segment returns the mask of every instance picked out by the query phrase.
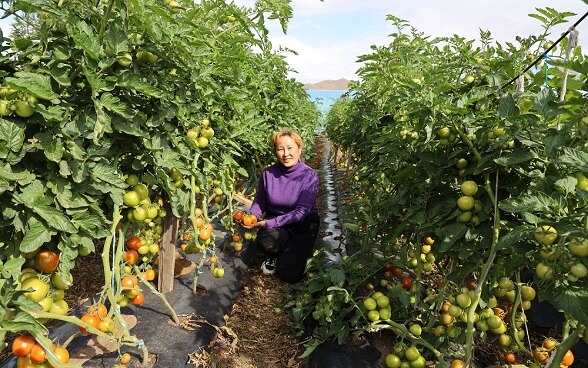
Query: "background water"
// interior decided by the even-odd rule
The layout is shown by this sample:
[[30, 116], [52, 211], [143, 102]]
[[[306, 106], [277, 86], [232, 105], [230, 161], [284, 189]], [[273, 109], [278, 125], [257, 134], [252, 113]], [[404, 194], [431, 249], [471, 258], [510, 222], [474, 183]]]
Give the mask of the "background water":
[[307, 90], [308, 96], [309, 94], [311, 100], [316, 104], [319, 110], [322, 114], [318, 125], [315, 130], [317, 134], [324, 132], [326, 125], [326, 118], [331, 107], [337, 99], [343, 95], [347, 90]]
[[345, 90], [306, 90], [311, 99], [317, 106], [321, 112], [325, 115], [327, 114], [329, 110], [333, 103], [347, 91]]

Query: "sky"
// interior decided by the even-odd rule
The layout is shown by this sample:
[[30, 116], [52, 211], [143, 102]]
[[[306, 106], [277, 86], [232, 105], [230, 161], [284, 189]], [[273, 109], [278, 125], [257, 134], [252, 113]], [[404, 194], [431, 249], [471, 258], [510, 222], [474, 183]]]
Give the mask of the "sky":
[[[551, 7], [561, 12], [568, 11], [578, 14], [569, 18], [569, 22], [555, 27], [548, 39], [555, 40], [583, 15], [588, 11], [588, 4], [582, 0], [404, 0], [298, 0], [292, 0], [293, 16], [289, 23], [287, 34], [283, 34], [277, 22], [270, 24], [270, 36], [274, 47], [284, 46], [296, 51], [299, 55], [287, 54], [286, 59], [295, 72], [290, 75], [303, 83], [312, 83], [327, 79], [357, 79], [355, 72], [361, 65], [356, 63], [357, 56], [371, 53], [370, 45], [388, 45], [392, 39], [387, 36], [395, 31], [390, 22], [385, 19], [387, 14], [406, 20], [419, 31], [433, 37], [450, 36], [457, 34], [468, 39], [479, 39], [480, 30], [489, 31], [497, 42], [514, 42], [516, 36], [540, 35], [543, 31], [539, 21], [528, 16], [539, 8]], [[580, 42], [584, 54], [588, 54], [588, 17], [578, 27]], [[255, 0], [232, 0], [238, 5], [251, 6]], [[0, 26], [4, 32], [9, 32], [9, 21], [0, 20]]]
[[[357, 79], [355, 73], [361, 65], [356, 63], [357, 56], [371, 53], [370, 45], [388, 45], [392, 40], [388, 35], [396, 31], [386, 18], [387, 13], [407, 21], [420, 32], [433, 37], [458, 35], [471, 39], [479, 39], [480, 29], [491, 32], [495, 40], [502, 43], [512, 41], [518, 36], [540, 35], [543, 31], [539, 21], [528, 16], [539, 8], [551, 7], [561, 12], [568, 11], [578, 14], [569, 18], [569, 23], [556, 26], [548, 39], [555, 40], [588, 11], [588, 4], [580, 0], [376, 0], [292, 0], [294, 15], [289, 24], [287, 34], [283, 34], [277, 25], [269, 28], [273, 46], [282, 45], [297, 51], [298, 55], [287, 55], [287, 62], [298, 72], [290, 75], [303, 83], [312, 83], [327, 79]], [[588, 17], [577, 27], [584, 55], [588, 53]], [[255, 0], [234, 0], [238, 5], [251, 5]]]

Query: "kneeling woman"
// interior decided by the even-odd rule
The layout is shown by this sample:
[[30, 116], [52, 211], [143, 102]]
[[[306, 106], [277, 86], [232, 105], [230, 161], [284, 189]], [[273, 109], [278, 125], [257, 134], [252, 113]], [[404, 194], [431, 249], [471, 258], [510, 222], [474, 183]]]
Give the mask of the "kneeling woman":
[[283, 281], [293, 283], [300, 281], [303, 276], [307, 260], [312, 254], [319, 227], [319, 218], [316, 203], [319, 185], [319, 178], [317, 172], [299, 160], [302, 153], [303, 143], [299, 134], [290, 129], [283, 129], [273, 134], [272, 139], [273, 148], [278, 162], [263, 171], [260, 180], [256, 197], [249, 212], [262, 220], [249, 227], [258, 229], [257, 238], [257, 246], [265, 254], [266, 258], [262, 265], [263, 272], [267, 274], [275, 274]]

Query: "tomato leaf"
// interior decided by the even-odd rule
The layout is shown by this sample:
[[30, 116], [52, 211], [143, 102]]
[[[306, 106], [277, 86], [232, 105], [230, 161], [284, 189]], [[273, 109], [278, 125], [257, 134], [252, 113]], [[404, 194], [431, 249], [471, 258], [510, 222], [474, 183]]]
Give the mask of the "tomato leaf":
[[559, 197], [555, 195], [550, 196], [541, 192], [536, 193], [527, 195], [522, 195], [515, 198], [502, 200], [499, 204], [499, 208], [505, 211], [513, 213], [524, 212], [547, 212], [552, 211], [557, 212], [566, 205]]
[[144, 94], [150, 97], [159, 98], [163, 97], [163, 92], [149, 84], [140, 79], [140, 77], [136, 75], [128, 73], [121, 73], [117, 82], [117, 85], [122, 88], [133, 90]]
[[4, 179], [8, 181], [15, 181], [21, 185], [25, 185], [31, 183], [35, 179], [35, 175], [27, 171], [16, 172], [12, 172], [12, 167], [8, 164], [0, 168], [0, 179]]
[[584, 288], [548, 287], [550, 288], [541, 288], [542, 293], [540, 294], [541, 298], [547, 300], [559, 309], [571, 315], [573, 318], [578, 320], [581, 324], [588, 325], [588, 290]]
[[[21, 273], [22, 266], [23, 266], [26, 260], [23, 258], [13, 258], [7, 260], [3, 265], [0, 260], [0, 270], [5, 282], [8, 278], [17, 279]], [[0, 289], [1, 291], [1, 286]]]
[[119, 115], [125, 118], [130, 119], [134, 116], [135, 112], [128, 105], [123, 102], [117, 97], [108, 92], [101, 94], [100, 101], [104, 107], [110, 111]]
[[24, 126], [20, 124], [7, 120], [0, 118], [0, 158], [7, 158], [9, 152], [19, 152], [21, 149], [25, 140]]
[[49, 161], [56, 162], [60, 162], [63, 156], [63, 145], [60, 137], [53, 137], [53, 135], [48, 132], [45, 132], [34, 135], [39, 141], [36, 145], [43, 150], [45, 155]]
[[51, 85], [51, 81], [48, 76], [36, 73], [26, 72], [16, 72], [13, 77], [9, 77], [5, 78], [5, 82], [40, 98], [47, 100], [51, 100], [59, 98], [59, 95], [53, 92]]
[[511, 167], [521, 163], [536, 159], [538, 156], [534, 151], [525, 149], [526, 150], [516, 150], [506, 155], [501, 157], [494, 160], [497, 164], [506, 167]]
[[519, 109], [516, 104], [512, 95], [508, 94], [499, 99], [498, 106], [498, 113], [503, 117], [513, 117], [519, 115]]
[[453, 223], [446, 226], [442, 229], [442, 236], [441, 234], [442, 241], [439, 248], [439, 252], [445, 252], [449, 251], [455, 242], [463, 238], [466, 233], [468, 229], [464, 224], [457, 223]]
[[87, 55], [92, 59], [97, 61], [101, 59], [104, 55], [100, 42], [90, 26], [82, 20], [77, 20], [72, 17], [71, 16], [66, 25], [69, 35], [80, 48], [84, 50]]
[[575, 192], [575, 188], [578, 181], [575, 177], [568, 176], [568, 177], [563, 178], [556, 181], [554, 185], [556, 189], [566, 195]]
[[499, 238], [497, 245], [497, 250], [501, 250], [506, 249], [510, 247], [518, 242], [523, 239], [529, 238], [529, 227], [525, 225], [521, 225], [513, 229], [509, 229], [504, 235]]
[[38, 221], [34, 218], [29, 219], [29, 226], [28, 230], [25, 234], [19, 248], [21, 252], [26, 252], [24, 253], [32, 252], [38, 249], [45, 243], [49, 242], [52, 236], [58, 233], [50, 230], [42, 221]]
[[103, 225], [106, 223], [105, 219], [101, 216], [92, 213], [86, 209], [81, 209], [73, 213], [71, 221], [75, 225], [86, 232], [92, 237], [98, 239], [105, 237], [109, 234], [108, 229]]
[[565, 147], [562, 149], [562, 153], [559, 159], [562, 163], [567, 164], [583, 172], [588, 172], [588, 153], [569, 147]]

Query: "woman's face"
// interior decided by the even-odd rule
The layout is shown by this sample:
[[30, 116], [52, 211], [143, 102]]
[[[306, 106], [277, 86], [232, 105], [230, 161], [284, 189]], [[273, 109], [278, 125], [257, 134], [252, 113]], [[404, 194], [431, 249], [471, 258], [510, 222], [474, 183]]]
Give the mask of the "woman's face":
[[301, 153], [301, 149], [296, 143], [290, 136], [283, 136], [277, 139], [276, 150], [276, 156], [278, 160], [283, 166], [287, 167], [291, 167], [298, 163]]

